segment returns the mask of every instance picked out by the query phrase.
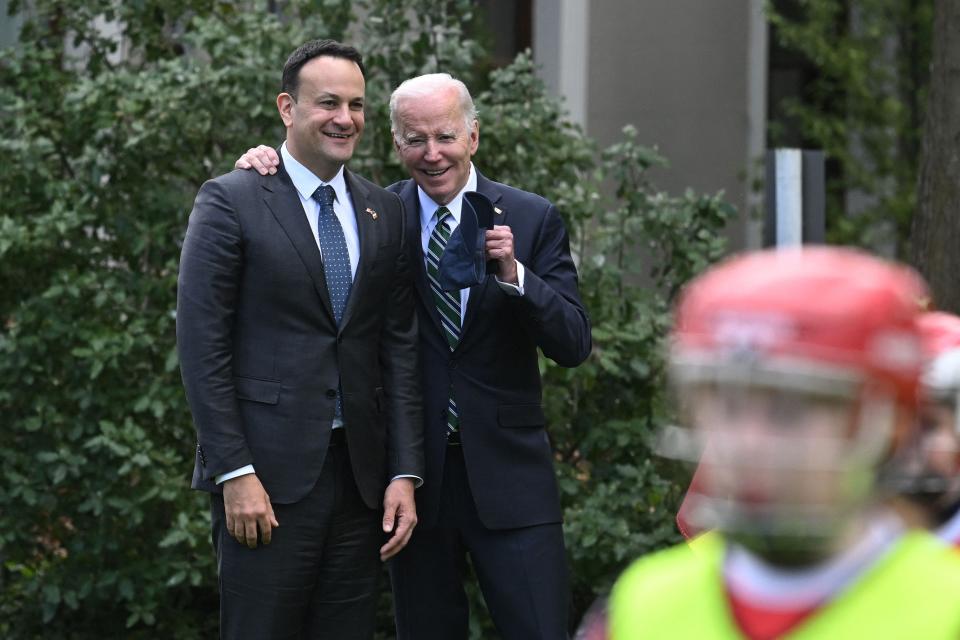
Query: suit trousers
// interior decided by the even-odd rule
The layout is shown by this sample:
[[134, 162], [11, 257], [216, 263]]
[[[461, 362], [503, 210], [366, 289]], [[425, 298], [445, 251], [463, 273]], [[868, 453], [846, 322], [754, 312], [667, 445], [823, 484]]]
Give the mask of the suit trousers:
[[329, 448], [320, 477], [311, 492], [297, 503], [272, 505], [280, 526], [273, 530], [271, 544], [250, 549], [230, 536], [226, 528], [223, 498], [218, 494], [211, 494], [213, 541], [217, 556], [219, 580], [221, 639], [370, 640], [374, 632], [378, 575], [380, 571], [379, 548], [384, 540], [379, 511], [366, 507], [357, 491], [346, 445], [334, 445]]
[[447, 445], [444, 467], [441, 504], [437, 524], [429, 529], [416, 528], [410, 542], [389, 564], [394, 597], [398, 640], [465, 640], [468, 636], [469, 614], [464, 584], [468, 554], [488, 609], [499, 634], [504, 640], [562, 640], [568, 638], [568, 575], [561, 523], [553, 523], [514, 529], [494, 530], [485, 528], [478, 517], [468, 480], [461, 446]]

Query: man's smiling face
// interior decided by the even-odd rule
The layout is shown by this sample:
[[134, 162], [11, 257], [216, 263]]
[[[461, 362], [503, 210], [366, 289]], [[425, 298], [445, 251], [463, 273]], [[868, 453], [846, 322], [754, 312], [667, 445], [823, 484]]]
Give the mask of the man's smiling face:
[[294, 157], [308, 167], [321, 179], [328, 180], [335, 176], [341, 166], [351, 158], [364, 127], [364, 102], [365, 82], [359, 67], [351, 60], [328, 56], [320, 56], [307, 62], [299, 71], [299, 83], [295, 97], [282, 93], [277, 103], [287, 130], [287, 146]]
[[478, 123], [474, 120], [468, 125], [460, 105], [458, 92], [453, 88], [446, 88], [425, 96], [403, 98], [398, 104], [397, 113], [401, 129], [395, 132], [395, 145], [402, 161], [410, 175], [434, 202], [441, 205], [447, 205], [468, 181], [471, 158], [477, 151], [479, 139]]

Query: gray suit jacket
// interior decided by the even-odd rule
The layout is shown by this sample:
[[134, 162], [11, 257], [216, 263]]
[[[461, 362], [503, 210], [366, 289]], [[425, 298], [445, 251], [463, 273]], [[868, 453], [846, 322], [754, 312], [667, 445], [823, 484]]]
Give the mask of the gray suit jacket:
[[404, 209], [398, 197], [347, 171], [345, 177], [356, 214], [360, 243], [360, 262], [341, 325], [336, 327], [326, 286], [321, 255], [292, 182], [282, 165], [274, 176], [261, 176], [251, 171], [235, 171], [204, 183], [196, 199], [183, 245], [178, 282], [177, 341], [182, 376], [198, 436], [192, 487], [207, 491], [219, 491], [212, 478], [252, 463], [272, 502], [291, 503], [300, 500], [316, 483], [327, 451], [339, 378], [348, 446], [356, 483], [367, 506], [379, 507], [388, 477], [403, 474], [424, 477], [422, 417], [417, 348], [417, 326], [405, 240]]

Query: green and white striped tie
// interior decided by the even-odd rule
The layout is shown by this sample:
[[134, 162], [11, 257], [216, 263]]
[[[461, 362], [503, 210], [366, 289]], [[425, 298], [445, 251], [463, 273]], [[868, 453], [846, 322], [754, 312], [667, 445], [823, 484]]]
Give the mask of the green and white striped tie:
[[[434, 300], [439, 313], [443, 330], [451, 350], [455, 349], [459, 341], [461, 326], [460, 291], [448, 292], [443, 290], [438, 282], [439, 263], [451, 234], [454, 220], [450, 211], [445, 207], [439, 207], [436, 212], [437, 222], [428, 242], [427, 265], [427, 274]], [[459, 429], [459, 417], [451, 386], [448, 402], [447, 419], [447, 430], [448, 436]]]

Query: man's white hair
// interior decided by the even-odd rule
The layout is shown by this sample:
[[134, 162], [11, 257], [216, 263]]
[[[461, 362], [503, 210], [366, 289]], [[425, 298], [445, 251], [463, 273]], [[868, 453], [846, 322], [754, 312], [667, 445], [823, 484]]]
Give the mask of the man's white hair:
[[446, 73], [435, 73], [418, 76], [404, 81], [392, 93], [389, 104], [391, 125], [395, 139], [401, 143], [402, 127], [398, 113], [400, 102], [405, 99], [423, 97], [430, 95], [442, 90], [453, 88], [458, 92], [460, 110], [463, 115], [465, 126], [468, 132], [477, 118], [477, 111], [469, 91], [463, 82]]

